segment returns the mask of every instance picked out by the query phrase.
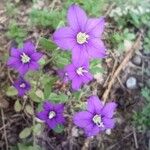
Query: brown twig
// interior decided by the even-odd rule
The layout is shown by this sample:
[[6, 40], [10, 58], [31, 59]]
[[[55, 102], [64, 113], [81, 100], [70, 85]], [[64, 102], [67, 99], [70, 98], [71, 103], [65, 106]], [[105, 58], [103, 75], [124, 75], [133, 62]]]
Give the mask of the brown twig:
[[85, 141], [83, 146], [81, 150], [88, 150], [89, 145], [91, 140], [91, 138], [87, 138]]
[[1, 107], [1, 113], [3, 126], [4, 128], [3, 127], [4, 133], [5, 142], [6, 146], [6, 150], [10, 149], [9, 148], [7, 136], [6, 127], [5, 122], [3, 109]]
[[111, 91], [112, 86], [114, 83], [117, 77], [120, 73], [123, 68], [125, 68], [125, 67], [127, 64], [129, 60], [130, 60], [134, 53], [136, 49], [138, 49], [141, 38], [141, 37], [143, 35], [139, 34], [137, 39], [133, 45], [127, 52], [127, 53], [124, 59], [120, 65], [118, 67], [114, 73], [109, 83], [107, 88], [104, 92], [103, 96], [102, 97], [105, 103], [109, 95], [110, 89]]
[[138, 149], [139, 148], [137, 140], [136, 131], [134, 127], [133, 128], [133, 135], [135, 143], [135, 148]]

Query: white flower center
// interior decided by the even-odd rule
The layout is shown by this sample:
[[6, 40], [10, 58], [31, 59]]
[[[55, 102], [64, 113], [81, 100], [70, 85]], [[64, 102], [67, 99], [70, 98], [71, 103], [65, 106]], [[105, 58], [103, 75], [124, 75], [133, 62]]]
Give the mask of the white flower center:
[[76, 71], [77, 74], [83, 76], [85, 75], [82, 73], [86, 73], [89, 72], [82, 67], [79, 67]]
[[82, 44], [87, 43], [87, 39], [89, 38], [89, 35], [85, 33], [79, 32], [76, 37], [77, 41], [77, 43]]
[[49, 114], [48, 118], [51, 119], [55, 117], [56, 115], [57, 114], [53, 111], [50, 111]]
[[100, 115], [95, 115], [92, 119], [92, 120], [98, 127], [102, 127], [103, 129], [104, 125], [102, 121], [102, 119]]
[[22, 53], [21, 58], [22, 63], [26, 63], [30, 62], [30, 60], [31, 58], [27, 55], [24, 53]]
[[26, 87], [25, 83], [21, 83], [23, 84], [20, 84], [20, 88], [25, 88]]

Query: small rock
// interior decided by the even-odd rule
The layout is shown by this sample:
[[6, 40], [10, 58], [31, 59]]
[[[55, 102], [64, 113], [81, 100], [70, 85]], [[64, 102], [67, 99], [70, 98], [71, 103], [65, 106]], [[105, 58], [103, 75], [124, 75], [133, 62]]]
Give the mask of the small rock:
[[127, 88], [133, 90], [131, 89], [136, 89], [137, 87], [137, 79], [134, 77], [129, 77], [126, 82], [126, 84]]
[[72, 130], [72, 136], [74, 137], [78, 137], [79, 136], [78, 129], [75, 127], [73, 127]]
[[111, 129], [108, 129], [105, 131], [107, 135], [111, 135]]
[[141, 57], [139, 55], [135, 55], [132, 60], [133, 63], [138, 66], [141, 65], [142, 61]]

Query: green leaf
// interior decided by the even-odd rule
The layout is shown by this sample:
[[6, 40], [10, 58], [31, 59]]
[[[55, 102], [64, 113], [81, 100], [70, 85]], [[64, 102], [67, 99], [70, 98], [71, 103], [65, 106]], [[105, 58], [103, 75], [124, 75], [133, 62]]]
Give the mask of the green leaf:
[[11, 86], [7, 89], [6, 94], [6, 95], [11, 97], [12, 96], [16, 96], [18, 93], [16, 89], [12, 86]]
[[20, 102], [18, 101], [20, 100], [16, 100], [15, 104], [14, 105], [14, 109], [16, 112], [20, 112], [22, 108], [22, 106]]
[[33, 132], [37, 135], [39, 135], [40, 134], [42, 129], [42, 125], [39, 123], [33, 126]]
[[49, 77], [50, 76], [47, 77], [45, 76], [42, 82], [44, 85], [44, 99], [47, 99], [48, 98], [50, 94], [54, 83], [57, 81], [57, 77], [51, 77], [53, 76]]
[[32, 89], [29, 94], [30, 97], [32, 101], [39, 103], [43, 100], [41, 99], [36, 95], [34, 90]]
[[34, 115], [34, 110], [31, 105], [26, 105], [25, 108], [25, 110], [28, 114], [33, 115]]
[[94, 59], [96, 60], [92, 60], [90, 64], [90, 71], [92, 74], [103, 73], [104, 71], [103, 66], [102, 68], [101, 60]]
[[65, 68], [63, 67], [70, 63], [71, 59], [71, 53], [69, 52], [60, 52], [59, 50], [58, 54], [57, 52], [55, 56], [52, 57], [54, 57], [53, 60], [54, 65], [59, 68]]
[[147, 87], [146, 87], [142, 89], [141, 93], [144, 98], [148, 101], [150, 101], [150, 89]]
[[53, 93], [51, 93], [49, 97], [50, 101], [58, 103], [56, 102], [64, 102], [68, 101], [68, 96], [64, 94], [63, 93], [58, 95], [59, 94]]
[[25, 128], [20, 132], [19, 136], [21, 139], [28, 138], [26, 137], [30, 136], [32, 130], [30, 130], [32, 129], [27, 127]]
[[35, 93], [37, 97], [38, 96], [40, 99], [44, 99], [44, 94], [42, 90], [38, 89]]
[[56, 133], [62, 133], [64, 130], [64, 126], [60, 124], [58, 125], [57, 126], [57, 127], [53, 129]]
[[48, 51], [52, 51], [58, 47], [49, 39], [48, 39], [41, 37], [39, 43], [40, 46], [44, 49]]

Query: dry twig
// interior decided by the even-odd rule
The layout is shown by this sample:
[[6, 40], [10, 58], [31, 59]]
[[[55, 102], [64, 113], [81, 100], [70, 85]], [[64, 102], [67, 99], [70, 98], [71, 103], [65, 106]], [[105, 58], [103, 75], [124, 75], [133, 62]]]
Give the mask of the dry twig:
[[130, 60], [134, 53], [136, 49], [138, 49], [141, 39], [141, 35], [142, 36], [140, 33], [137, 39], [131, 48], [131, 49], [128, 50], [126, 55], [124, 59], [120, 65], [118, 67], [114, 73], [109, 83], [107, 88], [104, 93], [102, 97], [105, 103], [109, 95], [110, 89], [111, 91], [112, 86], [114, 83], [117, 77], [120, 73], [123, 68], [125, 68], [125, 67], [127, 64], [129, 60]]
[[4, 134], [5, 142], [6, 146], [6, 150], [10, 149], [9, 148], [8, 141], [7, 137], [6, 126], [4, 118], [4, 113], [2, 107], [1, 109], [1, 113], [3, 126]]
[[137, 140], [136, 131], [134, 127], [133, 128], [133, 133], [135, 145], [135, 148], [138, 149], [139, 148]]

